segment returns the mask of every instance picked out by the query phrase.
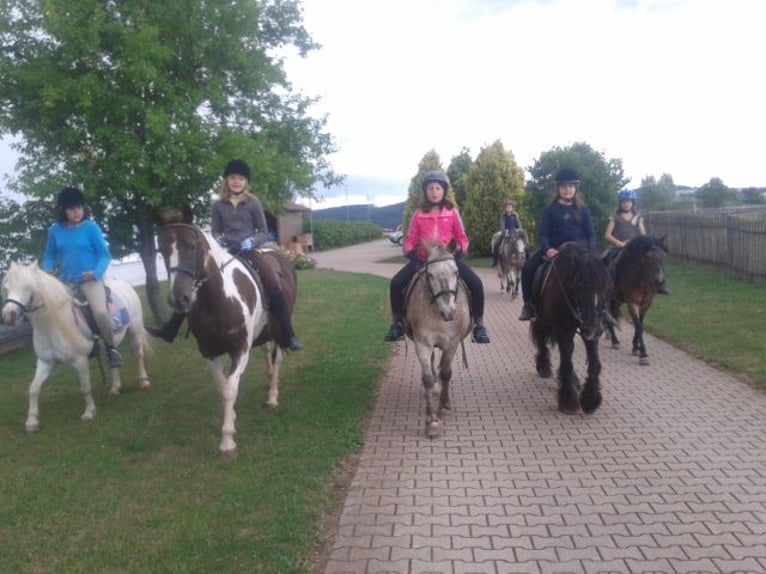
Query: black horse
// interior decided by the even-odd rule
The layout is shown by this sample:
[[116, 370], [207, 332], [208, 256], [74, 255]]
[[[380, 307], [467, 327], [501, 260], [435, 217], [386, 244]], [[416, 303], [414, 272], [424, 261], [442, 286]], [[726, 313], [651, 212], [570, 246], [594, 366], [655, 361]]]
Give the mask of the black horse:
[[[649, 360], [643, 337], [643, 322], [659, 286], [664, 284], [665, 279], [663, 262], [668, 252], [664, 237], [658, 238], [651, 236], [639, 236], [629, 241], [626, 245], [615, 252], [605, 263], [613, 269], [615, 284], [614, 297], [610, 304], [610, 314], [617, 319], [623, 302], [626, 305], [634, 326], [634, 333], [632, 341], [632, 354], [638, 356], [640, 365], [649, 365]], [[617, 337], [613, 325], [608, 325], [608, 332], [613, 348], [619, 348], [620, 343]]]
[[[536, 347], [536, 370], [542, 378], [550, 378], [552, 374], [550, 351], [549, 345], [557, 345], [560, 353], [558, 401], [558, 410], [570, 414], [578, 412], [580, 408], [587, 414], [594, 412], [601, 405], [599, 342], [609, 316], [606, 311], [611, 295], [612, 283], [606, 268], [595, 251], [584, 245], [576, 243], [565, 243], [560, 249], [555, 259], [543, 267], [536, 299], [537, 315], [530, 325], [531, 336]], [[578, 332], [584, 343], [587, 355], [587, 378], [583, 390], [579, 392], [579, 382], [573, 366], [574, 337]]]

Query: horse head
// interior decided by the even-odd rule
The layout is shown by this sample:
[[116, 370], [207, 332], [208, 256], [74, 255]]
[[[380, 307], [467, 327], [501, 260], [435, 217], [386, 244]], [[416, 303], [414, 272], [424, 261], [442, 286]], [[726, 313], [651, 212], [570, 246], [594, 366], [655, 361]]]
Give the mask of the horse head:
[[422, 270], [431, 303], [437, 306], [440, 316], [446, 321], [451, 321], [455, 318], [459, 276], [454, 253], [458, 247], [454, 239], [446, 247], [435, 242], [427, 248], [427, 258]]
[[172, 223], [162, 226], [158, 237], [158, 250], [162, 255], [167, 268], [170, 285], [169, 302], [175, 311], [181, 313], [187, 313], [195, 300], [197, 290], [202, 283], [207, 280], [208, 274], [206, 270], [210, 245], [204, 233], [195, 226], [185, 223]]
[[561, 247], [557, 256], [552, 262], [551, 277], [547, 280], [557, 285], [557, 301], [553, 301], [553, 306], [558, 309], [557, 314], [564, 316], [569, 316], [584, 340], [597, 340], [603, 333], [610, 318], [607, 309], [610, 298], [611, 280], [597, 253], [586, 246], [578, 243], [568, 243]]
[[2, 282], [2, 321], [7, 324], [14, 325], [27, 313], [37, 310], [43, 305], [39, 300], [37, 285], [39, 281], [35, 275], [43, 273], [36, 264], [26, 266], [12, 262]]

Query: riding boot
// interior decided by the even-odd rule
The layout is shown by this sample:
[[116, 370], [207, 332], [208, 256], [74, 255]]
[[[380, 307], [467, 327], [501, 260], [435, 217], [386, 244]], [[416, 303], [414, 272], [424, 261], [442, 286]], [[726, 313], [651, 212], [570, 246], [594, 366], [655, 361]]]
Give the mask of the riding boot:
[[402, 316], [396, 315], [393, 320], [388, 332], [384, 337], [384, 341], [389, 342], [394, 342], [399, 341], [404, 339], [404, 331], [402, 323]]
[[106, 352], [108, 359], [110, 368], [119, 368], [123, 363], [122, 357], [116, 348], [112, 346], [106, 346]]
[[171, 344], [177, 335], [187, 314], [174, 312], [169, 320], [160, 328], [149, 326], [145, 328], [152, 336], [160, 338]]
[[486, 329], [483, 324], [483, 317], [477, 317], [474, 321], [473, 338], [473, 342], [481, 344], [486, 344], [491, 343]]
[[529, 321], [534, 319], [536, 315], [535, 309], [533, 305], [528, 302], [524, 302], [521, 312], [518, 318], [519, 321]]
[[289, 311], [283, 298], [280, 293], [279, 295], [274, 295], [269, 298], [270, 312], [275, 315], [279, 324], [281, 333], [281, 340], [277, 343], [282, 347], [294, 351], [302, 350], [303, 346], [294, 334]]

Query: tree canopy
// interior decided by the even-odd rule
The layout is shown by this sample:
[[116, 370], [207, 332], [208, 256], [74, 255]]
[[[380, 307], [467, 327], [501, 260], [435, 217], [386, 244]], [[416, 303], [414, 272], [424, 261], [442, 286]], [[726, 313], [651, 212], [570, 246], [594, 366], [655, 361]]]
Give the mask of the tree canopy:
[[[211, 193], [226, 161], [239, 156], [250, 163], [254, 190], [274, 213], [296, 194], [308, 195], [317, 181], [329, 187], [339, 181], [325, 158], [336, 149], [323, 119], [312, 118], [308, 111], [314, 100], [294, 91], [285, 73], [280, 55], [295, 49], [301, 56], [318, 47], [303, 27], [299, 0], [166, 0], [162, 2], [83, 0], [75, 2], [5, 0], [0, 8], [0, 133], [19, 136], [19, 177], [12, 188], [26, 196], [48, 199], [63, 185], [82, 185], [96, 218], [106, 230], [114, 249], [140, 252], [146, 269], [148, 290], [157, 293], [152, 215], [161, 209], [189, 204], [206, 219]], [[158, 301], [150, 298], [156, 316]]]
[[497, 140], [492, 144], [481, 149], [475, 161], [465, 177], [465, 184], [468, 191], [463, 212], [463, 218], [466, 229], [470, 231], [472, 254], [489, 254], [491, 250], [490, 242], [493, 234], [499, 230], [499, 220], [505, 201], [511, 199], [519, 206], [524, 193], [524, 171], [517, 165], [513, 154], [505, 149], [501, 141]]
[[527, 193], [526, 202], [527, 211], [533, 218], [533, 225], [525, 226], [534, 231], [529, 238], [536, 237], [536, 227], [544, 208], [556, 194], [554, 179], [556, 172], [562, 167], [574, 168], [580, 176], [580, 184], [578, 188], [578, 194], [591, 211], [596, 237], [600, 239], [603, 235], [610, 215], [617, 207], [617, 192], [627, 184], [629, 180], [625, 178], [621, 159], [606, 159], [603, 153], [595, 151], [591, 146], [583, 142], [577, 142], [568, 147], [556, 147], [543, 153], [528, 169], [531, 177], [526, 186]]

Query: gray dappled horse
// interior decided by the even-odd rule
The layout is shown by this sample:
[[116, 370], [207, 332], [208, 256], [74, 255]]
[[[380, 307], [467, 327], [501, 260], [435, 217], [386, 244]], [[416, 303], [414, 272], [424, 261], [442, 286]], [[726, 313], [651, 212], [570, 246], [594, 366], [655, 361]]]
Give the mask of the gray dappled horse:
[[510, 294], [513, 300], [518, 296], [522, 270], [526, 261], [526, 254], [528, 243], [528, 239], [526, 231], [522, 229], [515, 229], [511, 230], [503, 230], [498, 247], [498, 276], [500, 280], [500, 290]]
[[[446, 247], [434, 243], [427, 250], [427, 259], [412, 281], [407, 291], [405, 331], [415, 344], [415, 350], [420, 365], [426, 403], [426, 436], [431, 437], [439, 435], [443, 429], [440, 416], [451, 409], [449, 386], [452, 375], [452, 363], [458, 347], [471, 331], [472, 323], [467, 288], [459, 278], [457, 265], [453, 254], [456, 245], [452, 242]], [[437, 357], [437, 348], [442, 353]]]

